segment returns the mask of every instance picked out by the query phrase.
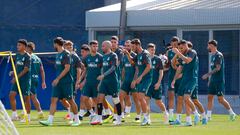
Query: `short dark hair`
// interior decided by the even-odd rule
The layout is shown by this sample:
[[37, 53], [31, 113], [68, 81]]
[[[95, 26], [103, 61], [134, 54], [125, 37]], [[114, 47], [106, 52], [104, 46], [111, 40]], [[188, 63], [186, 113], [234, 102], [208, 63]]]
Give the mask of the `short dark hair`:
[[182, 40], [180, 41], [179, 41], [178, 45], [185, 44], [187, 45], [187, 41], [186, 40]]
[[86, 44], [84, 44], [81, 46], [81, 50], [90, 51], [90, 47]]
[[54, 43], [59, 45], [62, 46], [63, 46], [65, 42], [63, 38], [61, 37], [56, 37], [53, 41]]
[[33, 52], [35, 49], [35, 44], [32, 42], [28, 42], [27, 45], [27, 47], [31, 49]]
[[191, 41], [187, 41], [187, 44], [189, 48], [193, 48], [193, 45]]
[[155, 44], [151, 43], [150, 42], [147, 46], [147, 48], [155, 48], [157, 46]]
[[218, 44], [219, 43], [215, 40], [211, 40], [207, 43], [210, 44], [211, 44], [215, 46], [216, 48]]
[[171, 40], [171, 42], [179, 42], [180, 41], [179, 37], [175, 36], [173, 36]]
[[23, 45], [27, 46], [27, 40], [25, 39], [20, 39], [19, 38], [18, 43], [24, 44]]
[[140, 39], [136, 38], [132, 40], [131, 43], [132, 44], [141, 45], [141, 43]]
[[94, 44], [98, 44], [98, 41], [96, 40], [92, 40], [89, 44], [90, 46]]
[[112, 35], [111, 40], [117, 40], [118, 42], [119, 38], [117, 36], [113, 36]]
[[70, 40], [64, 40], [64, 45], [69, 45], [73, 46], [74, 45], [72, 41]]

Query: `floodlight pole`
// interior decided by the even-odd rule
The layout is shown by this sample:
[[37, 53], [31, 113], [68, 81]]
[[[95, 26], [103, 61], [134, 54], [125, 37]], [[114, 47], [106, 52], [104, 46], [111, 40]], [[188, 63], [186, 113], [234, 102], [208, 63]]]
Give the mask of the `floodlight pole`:
[[120, 17], [120, 21], [119, 34], [119, 38], [121, 42], [124, 41], [125, 37], [126, 23], [127, 16], [126, 7], [126, 0], [121, 0], [121, 4]]

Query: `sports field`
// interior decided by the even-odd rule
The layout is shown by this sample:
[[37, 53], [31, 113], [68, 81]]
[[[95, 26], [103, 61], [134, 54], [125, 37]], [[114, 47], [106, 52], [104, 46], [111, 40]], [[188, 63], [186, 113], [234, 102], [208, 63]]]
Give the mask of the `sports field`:
[[[126, 118], [126, 122], [121, 125], [117, 127], [112, 125], [111, 123], [100, 126], [93, 126], [89, 125], [88, 118], [84, 118], [81, 126], [77, 127], [71, 127], [67, 125], [67, 121], [65, 121], [63, 117], [65, 116], [66, 112], [57, 112], [55, 118], [54, 125], [50, 127], [45, 127], [39, 124], [37, 118], [36, 120], [37, 114], [34, 110], [31, 116], [32, 116], [32, 120], [29, 126], [24, 123], [14, 122], [17, 129], [21, 135], [240, 135], [240, 121], [237, 117], [237, 120], [233, 122], [228, 120], [228, 115], [213, 115], [213, 120], [208, 123], [209, 124], [204, 126], [200, 124], [196, 126], [189, 127], [164, 125], [162, 122], [162, 115], [154, 113], [151, 114], [152, 125], [148, 126], [141, 126], [137, 123], [131, 122], [134, 118], [135, 114], [131, 114], [131, 118]], [[45, 112], [46, 117], [49, 112]]]

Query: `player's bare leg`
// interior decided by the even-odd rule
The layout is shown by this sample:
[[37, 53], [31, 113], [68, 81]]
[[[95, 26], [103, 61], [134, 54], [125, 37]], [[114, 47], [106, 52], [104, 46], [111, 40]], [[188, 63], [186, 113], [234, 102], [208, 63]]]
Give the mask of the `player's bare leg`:
[[174, 96], [174, 91], [168, 91], [168, 101], [169, 115], [169, 121], [172, 122], [174, 121], [174, 111], [173, 113], [174, 109], [174, 98], [175, 94]]
[[43, 114], [40, 103], [35, 94], [31, 94], [31, 99], [33, 103], [34, 106], [38, 112], [39, 117], [38, 115], [39, 120], [40, 119], [43, 119], [44, 118]]
[[170, 122], [170, 125], [180, 125], [181, 123], [181, 119], [183, 104], [183, 100], [184, 100], [183, 96], [177, 96], [177, 100], [176, 115], [176, 120], [172, 122]]
[[135, 119], [136, 120], [134, 121], [139, 123], [141, 118], [141, 113], [140, 115], [141, 111], [141, 108], [140, 103], [138, 99], [138, 94], [139, 93], [135, 92], [133, 93], [132, 94], [132, 95], [134, 102], [136, 110], [137, 115]]
[[11, 91], [9, 95], [9, 98], [12, 111], [12, 115], [11, 119], [14, 121], [18, 120], [18, 116], [16, 108], [16, 99], [15, 98], [17, 94], [16, 92]]
[[209, 93], [208, 98], [208, 103], [207, 110], [208, 108], [207, 115], [209, 122], [211, 119], [212, 111], [214, 99], [214, 95], [210, 95]]
[[161, 99], [156, 99], [158, 100], [155, 100], [156, 105], [158, 106], [163, 113], [164, 115], [164, 124], [168, 124], [169, 120], [169, 115], [164, 104]]
[[125, 99], [127, 95], [127, 93], [125, 91], [121, 90], [119, 96], [120, 101], [121, 105], [122, 112], [121, 116], [122, 118], [122, 122], [124, 122], [125, 115], [124, 117], [125, 114], [123, 113], [125, 113], [124, 110], [126, 106], [125, 104], [126, 104], [125, 100], [126, 101]]
[[125, 113], [127, 114], [124, 114], [128, 117], [130, 117], [131, 106], [132, 104], [130, 95], [126, 95], [125, 100], [125, 105], [126, 103], [125, 109]]
[[228, 110], [230, 117], [229, 119], [232, 121], [234, 121], [236, 119], [236, 115], [233, 111], [229, 103], [224, 97], [225, 96], [218, 96], [218, 102], [221, 104]]

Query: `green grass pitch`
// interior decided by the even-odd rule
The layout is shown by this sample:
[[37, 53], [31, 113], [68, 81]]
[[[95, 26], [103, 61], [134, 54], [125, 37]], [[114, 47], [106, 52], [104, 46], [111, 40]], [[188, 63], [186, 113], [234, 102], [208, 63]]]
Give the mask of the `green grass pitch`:
[[[163, 118], [162, 115], [155, 113], [151, 114], [152, 125], [148, 126], [141, 126], [137, 123], [132, 122], [136, 114], [132, 113], [130, 118], [125, 118], [127, 121], [120, 126], [116, 127], [111, 124], [112, 123], [102, 125], [94, 126], [89, 125], [89, 118], [84, 118], [81, 126], [77, 127], [69, 127], [63, 117], [65, 116], [66, 112], [56, 112], [55, 117], [54, 125], [50, 127], [45, 127], [39, 124], [37, 118], [36, 120], [37, 114], [34, 110], [31, 115], [32, 119], [30, 125], [24, 124], [26, 123], [14, 122], [17, 129], [21, 135], [240, 135], [240, 120], [238, 119], [235, 121], [229, 121], [228, 115], [213, 115], [213, 120], [208, 123], [208, 125], [202, 125], [200, 124], [192, 127], [176, 126], [164, 125], [162, 122]], [[49, 112], [44, 112], [46, 117]], [[183, 120], [186, 118], [182, 118]]]

